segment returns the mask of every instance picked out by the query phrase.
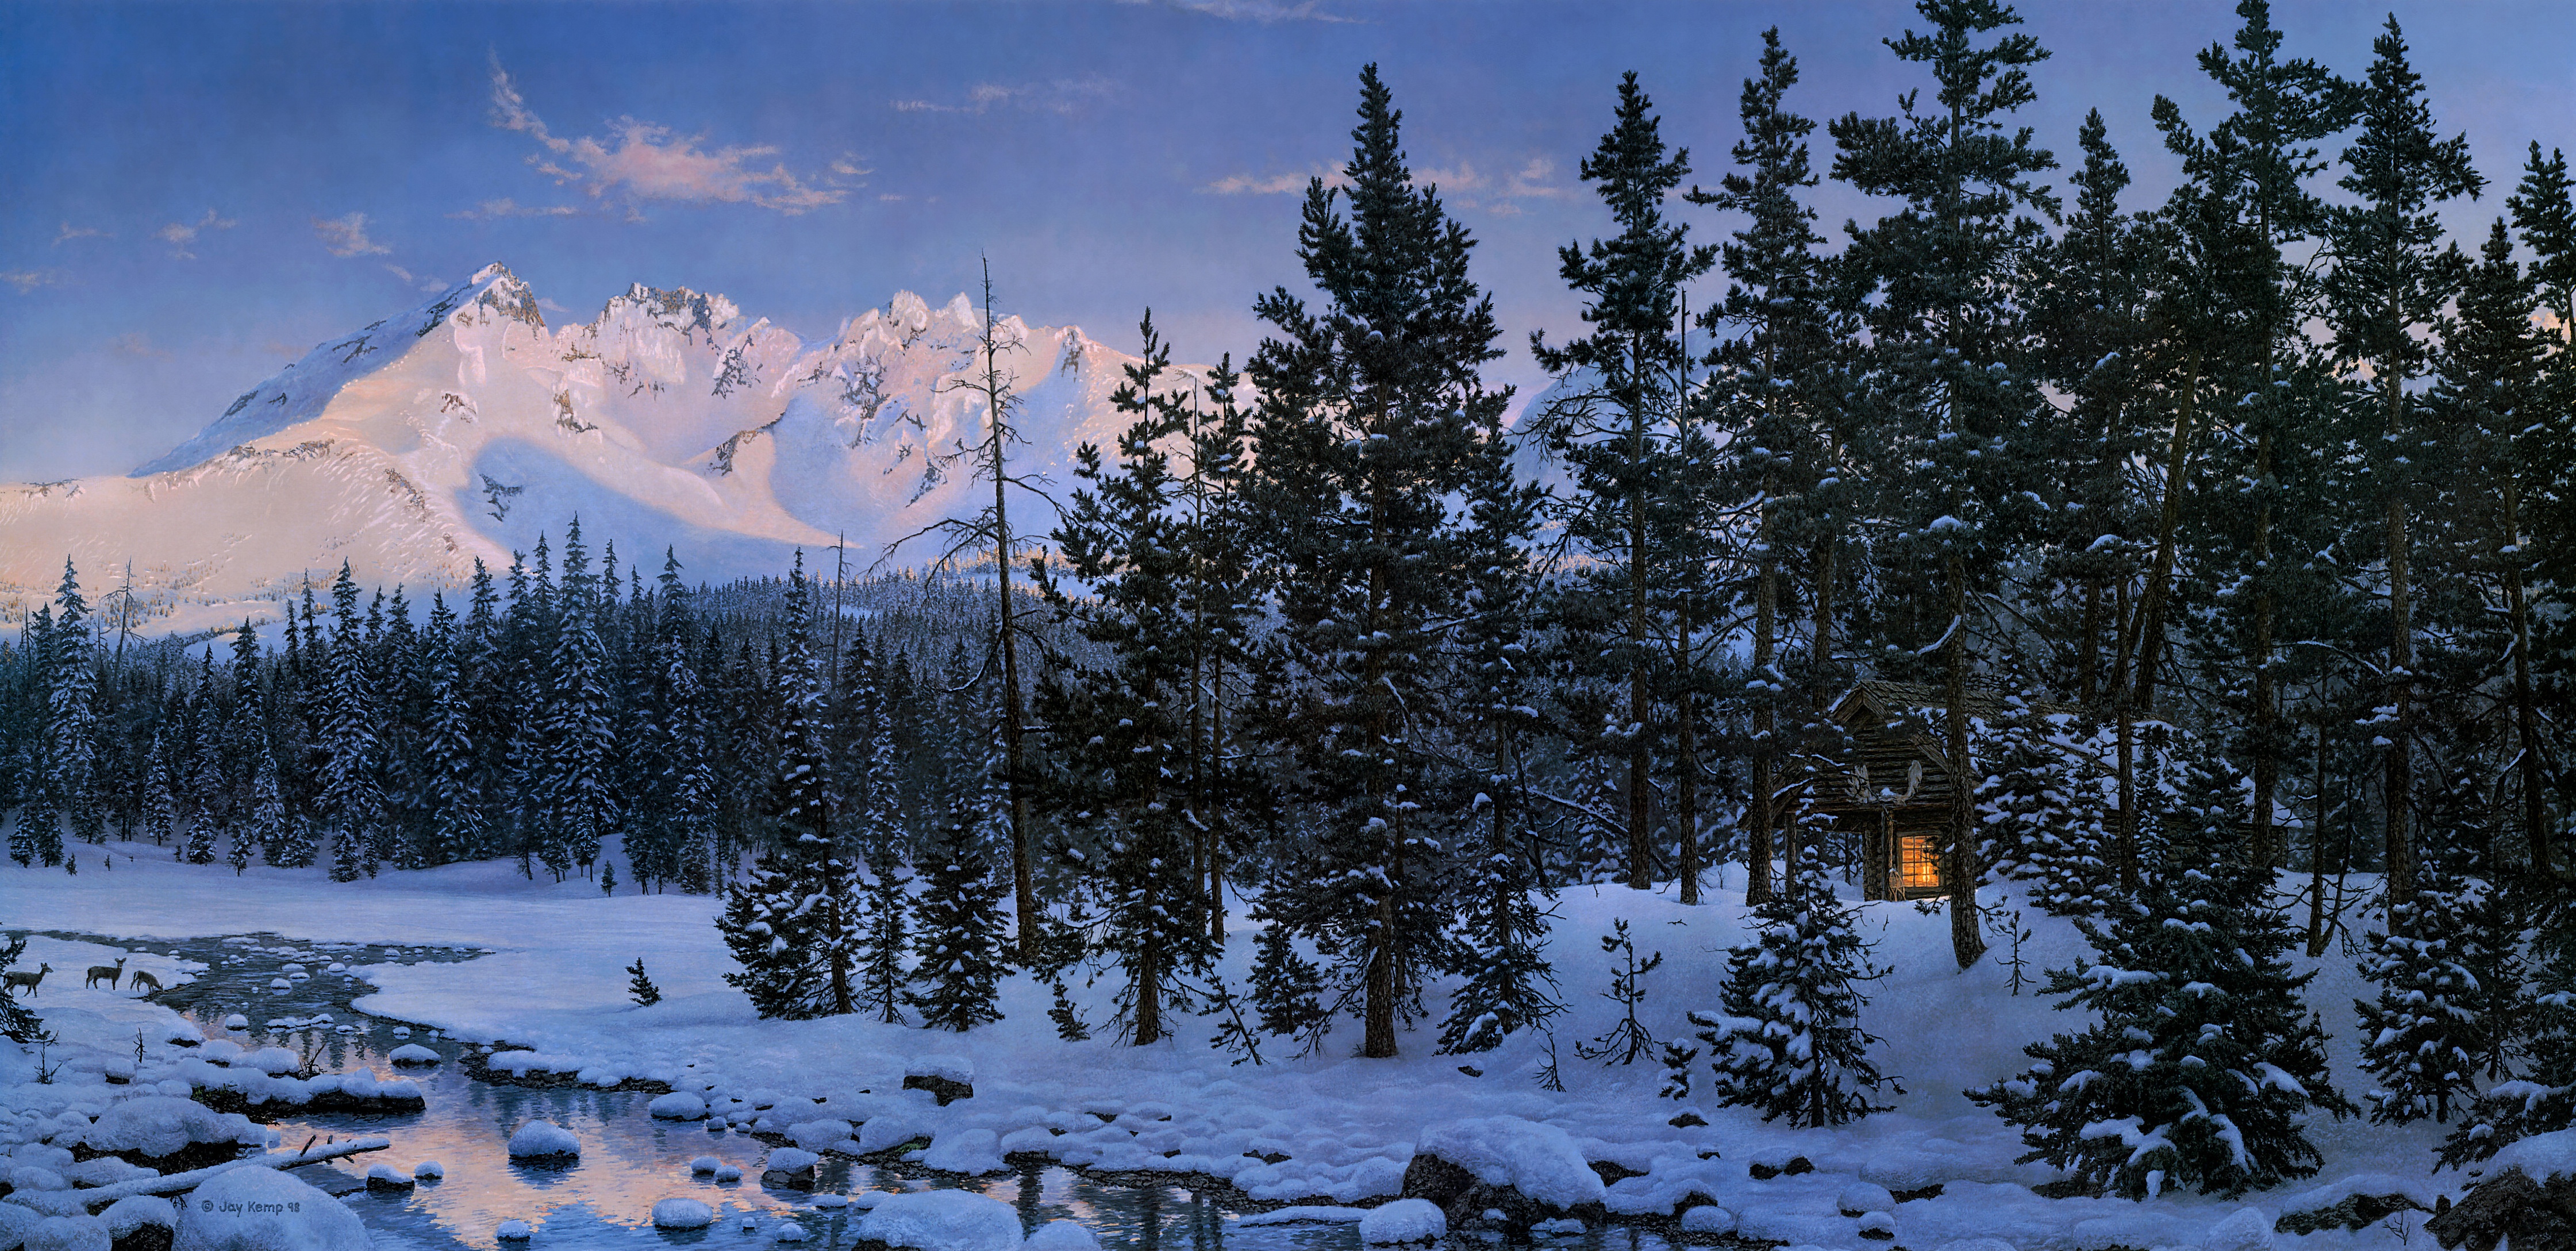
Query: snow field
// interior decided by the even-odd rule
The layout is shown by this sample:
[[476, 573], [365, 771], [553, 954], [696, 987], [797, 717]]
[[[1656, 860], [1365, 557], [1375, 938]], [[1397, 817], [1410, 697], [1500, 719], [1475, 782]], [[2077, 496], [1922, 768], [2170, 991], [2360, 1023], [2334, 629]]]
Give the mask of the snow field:
[[[1730, 1108], [1658, 1099], [1659, 1066], [1606, 1067], [1573, 1059], [1569, 1043], [1605, 1032], [1617, 1008], [1598, 996], [1609, 971], [1595, 941], [1614, 917], [1629, 919], [1641, 952], [1667, 951], [1666, 968], [1648, 979], [1643, 1018], [1659, 1039], [1690, 1041], [1685, 1011], [1714, 1004], [1726, 946], [1742, 939], [1740, 896], [1722, 886], [1698, 909], [1627, 888], [1578, 886], [1559, 897], [1552, 950], [1568, 1012], [1557, 1028], [1566, 1092], [1541, 1091], [1531, 1080], [1544, 1041], [1525, 1036], [1470, 1059], [1482, 1078], [1433, 1053], [1428, 1029], [1406, 1034], [1398, 1061], [1352, 1060], [1357, 1027], [1337, 1030], [1313, 1057], [1270, 1039], [1259, 1067], [1202, 1046], [1211, 1027], [1182, 1020], [1179, 1043], [1142, 1049], [1053, 1037], [1047, 988], [1017, 976], [1003, 986], [1005, 1020], [961, 1036], [863, 1020], [759, 1021], [720, 977], [731, 965], [711, 924], [716, 901], [677, 895], [602, 898], [589, 882], [527, 884], [509, 864], [460, 865], [351, 884], [330, 884], [317, 872], [170, 865], [164, 854], [78, 878], [0, 867], [16, 924], [167, 937], [227, 929], [275, 931], [310, 947], [339, 941], [506, 948], [468, 963], [382, 964], [354, 970], [377, 988], [360, 1007], [484, 1045], [508, 1039], [503, 1066], [654, 1079], [701, 1100], [715, 1121], [783, 1136], [838, 1132], [820, 1148], [852, 1154], [923, 1145], [918, 1162], [959, 1172], [986, 1172], [1027, 1151], [1079, 1168], [1202, 1173], [1264, 1201], [1350, 1209], [1395, 1197], [1414, 1151], [1465, 1121], [1514, 1116], [1564, 1137], [1547, 1174], [1595, 1195], [1611, 1216], [1667, 1220], [1701, 1207], [1733, 1213], [1741, 1236], [1850, 1251], [1877, 1248], [1841, 1203], [1858, 1182], [1908, 1197], [1888, 1210], [1906, 1247], [1996, 1237], [2017, 1248], [2192, 1247], [2248, 1205], [2276, 1217], [2341, 1185], [2387, 1193], [2360, 1175], [2390, 1174], [2426, 1196], [2458, 1195], [2462, 1178], [2428, 1169], [2438, 1127], [2312, 1122], [2309, 1132], [2327, 1158], [2315, 1182], [2229, 1201], [2184, 1194], [2148, 1201], [2038, 1198], [2028, 1187], [2052, 1174], [2016, 1163], [2018, 1137], [1958, 1092], [2020, 1069], [2022, 1044], [2081, 1024], [2030, 993], [2012, 996], [1994, 959], [1963, 973], [1950, 962], [1945, 917], [1907, 903], [1865, 905], [1861, 929], [1892, 974], [1872, 986], [1863, 1025], [1882, 1038], [1877, 1061], [1905, 1086], [1894, 1110], [1837, 1130], [1788, 1130]], [[2307, 999], [2326, 1018], [2338, 1085], [2363, 1091], [2349, 1009], [2362, 984], [2349, 962], [2329, 954]], [[155, 1006], [77, 988], [36, 1000], [51, 1020], [107, 1011], [89, 1030], [102, 1052], [141, 1024], [176, 1019]], [[2031, 974], [2085, 951], [2068, 925], [2024, 908]], [[2280, 1237], [2285, 1248], [2400, 1248], [2395, 1233], [2377, 1229]], [[942, 1106], [902, 1078], [931, 1070], [971, 1076], [978, 1096]], [[625, 966], [643, 956], [668, 997], [648, 1010], [627, 1003]], [[37, 938], [28, 955], [62, 967], [114, 949]], [[1225, 973], [1240, 986], [1256, 933], [1236, 910]], [[0, 1049], [0, 1107], [27, 1077], [26, 1063]], [[1754, 1179], [1747, 1165], [1783, 1166], [1802, 1156], [1813, 1170]], [[1107, 1019], [1105, 979], [1081, 1005], [1095, 1024]], [[1638, 1174], [1601, 1186], [1595, 1161]], [[1667, 1124], [1687, 1110], [1706, 1126]]]

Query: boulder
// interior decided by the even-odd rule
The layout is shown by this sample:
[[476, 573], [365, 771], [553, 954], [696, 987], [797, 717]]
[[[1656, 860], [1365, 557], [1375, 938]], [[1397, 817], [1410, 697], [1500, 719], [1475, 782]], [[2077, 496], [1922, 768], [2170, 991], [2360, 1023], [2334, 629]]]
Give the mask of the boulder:
[[1732, 1234], [1737, 1230], [1738, 1220], [1732, 1211], [1713, 1205], [1700, 1205], [1687, 1208], [1679, 1219], [1679, 1228], [1684, 1235], [1714, 1236]]
[[2261, 1210], [2247, 1206], [2209, 1229], [2203, 1236], [2200, 1243], [2201, 1251], [2271, 1251], [2275, 1245], [2271, 1222]]
[[48, 1216], [30, 1229], [24, 1237], [24, 1251], [113, 1251], [113, 1240], [104, 1221], [94, 1215]]
[[655, 1119], [685, 1121], [703, 1120], [708, 1116], [708, 1109], [704, 1099], [699, 1094], [688, 1092], [674, 1092], [653, 1098], [648, 1105], [648, 1114]]
[[531, 1120], [520, 1127], [508, 1142], [508, 1156], [515, 1160], [560, 1160], [577, 1159], [581, 1150], [578, 1139], [569, 1131], [557, 1125], [540, 1120]]
[[1369, 1210], [1357, 1225], [1362, 1243], [1370, 1246], [1437, 1242], [1447, 1233], [1447, 1220], [1441, 1208], [1426, 1199], [1398, 1199]]
[[1402, 1180], [1402, 1198], [1424, 1200], [1442, 1209], [1450, 1228], [1525, 1230], [1541, 1219], [1601, 1212], [1607, 1187], [1569, 1135], [1556, 1127], [1505, 1115], [1438, 1123], [1424, 1130]]
[[690, 1197], [671, 1197], [656, 1201], [651, 1211], [652, 1225], [658, 1229], [683, 1230], [705, 1229], [715, 1221], [714, 1209], [705, 1202]]
[[887, 1194], [853, 1227], [855, 1240], [915, 1251], [1019, 1251], [1023, 1244], [1018, 1215], [1011, 1206], [981, 1194], [950, 1189]]
[[2576, 1173], [2555, 1173], [2545, 1182], [2537, 1181], [2517, 1163], [2478, 1182], [2463, 1200], [2427, 1221], [2424, 1227], [2445, 1249], [2466, 1247], [2470, 1251], [2496, 1251], [2506, 1245], [2514, 1249], [2576, 1246]]
[[174, 1241], [174, 1251], [361, 1251], [372, 1244], [359, 1218], [340, 1201], [278, 1170], [254, 1166], [230, 1169], [215, 1176], [184, 1197]]
[[1067, 1219], [1057, 1219], [1048, 1223], [1029, 1235], [1025, 1245], [1026, 1251], [1100, 1251], [1101, 1245], [1092, 1231], [1078, 1222]]
[[932, 1094], [941, 1107], [954, 1101], [974, 1098], [972, 1062], [964, 1057], [940, 1056], [915, 1060], [908, 1065], [902, 1088], [922, 1090]]

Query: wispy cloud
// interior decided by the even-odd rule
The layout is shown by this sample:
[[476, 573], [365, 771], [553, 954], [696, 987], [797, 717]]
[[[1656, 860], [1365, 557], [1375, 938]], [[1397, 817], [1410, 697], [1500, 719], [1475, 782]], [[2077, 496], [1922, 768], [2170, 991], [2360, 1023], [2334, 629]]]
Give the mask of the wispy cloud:
[[[1455, 207], [1480, 208], [1501, 217], [1520, 214], [1519, 200], [1554, 199], [1570, 195], [1574, 189], [1557, 182], [1555, 164], [1543, 158], [1531, 158], [1509, 175], [1497, 178], [1478, 169], [1472, 162], [1463, 160], [1452, 167], [1416, 167], [1412, 172], [1414, 186], [1436, 187]], [[1200, 186], [1201, 193], [1224, 195], [1266, 195], [1302, 193], [1313, 178], [1321, 178], [1328, 189], [1350, 185], [1344, 165], [1316, 166], [1306, 171], [1269, 174], [1237, 173]]]
[[129, 332], [117, 337], [112, 343], [112, 350], [121, 355], [151, 359], [168, 358], [170, 353], [156, 346], [147, 335], [137, 332]]
[[447, 214], [452, 219], [475, 220], [494, 220], [510, 218], [549, 217], [567, 217], [579, 215], [583, 210], [571, 205], [519, 205], [513, 197], [483, 200], [474, 208]]
[[1362, 20], [1322, 10], [1318, 0], [1301, 0], [1291, 3], [1281, 3], [1276, 0], [1121, 0], [1129, 4], [1158, 4], [1163, 7], [1229, 20], [1250, 21], [1266, 25], [1286, 21], [1307, 21], [1329, 23], [1357, 23]]
[[983, 114], [1002, 107], [1070, 115], [1090, 103], [1116, 94], [1118, 85], [1103, 76], [1093, 75], [1075, 79], [1059, 79], [1019, 85], [980, 83], [969, 89], [961, 103], [943, 103], [926, 99], [897, 99], [889, 103], [898, 112], [923, 113]]
[[1321, 178], [1328, 189], [1350, 185], [1342, 164], [1327, 167], [1315, 167], [1307, 171], [1272, 174], [1239, 173], [1215, 180], [1199, 188], [1202, 193], [1224, 195], [1267, 195], [1303, 192], [1314, 178]]
[[203, 217], [193, 224], [172, 222], [154, 232], [154, 236], [169, 244], [175, 259], [196, 259], [192, 246], [206, 230], [229, 230], [238, 224], [237, 219], [221, 219], [215, 210], [209, 209]]
[[76, 227], [67, 222], [63, 222], [53, 242], [53, 246], [60, 246], [65, 243], [84, 238], [112, 238], [113, 236], [100, 229], [85, 227]]
[[407, 284], [413, 285], [423, 292], [436, 292], [445, 290], [448, 284], [437, 278], [415, 274], [401, 266], [389, 262], [383, 264], [383, 268]]
[[354, 211], [342, 217], [333, 219], [313, 218], [312, 225], [317, 236], [334, 256], [344, 257], [391, 254], [391, 248], [370, 238], [367, 233], [368, 219], [366, 213]]
[[491, 62], [493, 126], [527, 134], [541, 150], [527, 158], [533, 167], [567, 185], [579, 185], [593, 198], [621, 197], [632, 218], [640, 201], [748, 203], [792, 216], [843, 200], [847, 192], [840, 187], [811, 185], [777, 161], [764, 170], [755, 163], [777, 155], [778, 148], [762, 145], [702, 148], [702, 136], [680, 136], [667, 127], [629, 117], [617, 119], [608, 138], [556, 136], [527, 103], [495, 55]]
[[60, 285], [63, 276], [61, 271], [52, 269], [20, 270], [0, 271], [0, 282], [7, 282], [23, 295], [39, 288]]

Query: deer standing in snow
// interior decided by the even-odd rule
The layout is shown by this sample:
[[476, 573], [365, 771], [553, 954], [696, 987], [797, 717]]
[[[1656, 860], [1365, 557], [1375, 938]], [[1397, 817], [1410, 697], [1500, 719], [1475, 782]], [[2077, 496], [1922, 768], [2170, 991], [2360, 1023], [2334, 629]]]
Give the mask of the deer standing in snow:
[[[144, 970], [136, 970], [131, 977], [128, 983], [145, 997], [165, 989], [154, 975]], [[143, 989], [148, 986], [148, 990]]]
[[50, 972], [50, 964], [41, 964], [39, 970], [32, 973], [24, 972], [9, 972], [5, 976], [5, 992], [13, 994], [22, 987], [31, 995], [37, 994], [39, 986], [46, 973]]
[[120, 956], [113, 966], [89, 966], [84, 988], [93, 988], [103, 979], [107, 984], [108, 989], [113, 990], [122, 977], [124, 965], [129, 957]]

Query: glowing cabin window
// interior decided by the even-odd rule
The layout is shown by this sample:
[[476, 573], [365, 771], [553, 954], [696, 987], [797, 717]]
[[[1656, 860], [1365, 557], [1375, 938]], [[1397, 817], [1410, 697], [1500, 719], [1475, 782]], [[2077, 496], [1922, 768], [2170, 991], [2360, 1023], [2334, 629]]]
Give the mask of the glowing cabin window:
[[1904, 835], [1898, 839], [1897, 857], [1891, 873], [1892, 885], [1896, 891], [1904, 893], [1927, 892], [1938, 893], [1941, 888], [1938, 854], [1933, 837], [1928, 835]]

